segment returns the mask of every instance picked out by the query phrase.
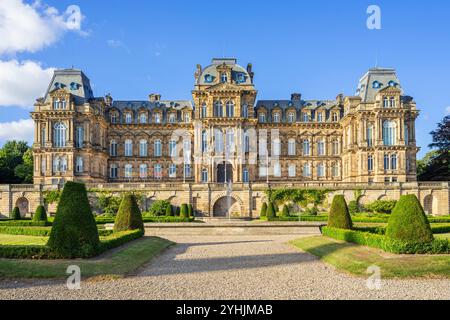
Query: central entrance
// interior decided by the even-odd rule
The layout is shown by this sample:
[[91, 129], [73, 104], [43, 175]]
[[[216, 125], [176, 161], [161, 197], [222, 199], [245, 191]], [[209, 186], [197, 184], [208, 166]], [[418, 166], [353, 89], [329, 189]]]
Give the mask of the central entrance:
[[216, 217], [239, 217], [240, 215], [240, 206], [238, 201], [232, 197], [230, 196], [224, 196], [217, 200], [213, 207], [213, 216]]
[[232, 165], [229, 163], [224, 162], [220, 164], [218, 164], [217, 169], [216, 175], [217, 177], [217, 182], [220, 183], [225, 183], [232, 182], [233, 180], [233, 172]]

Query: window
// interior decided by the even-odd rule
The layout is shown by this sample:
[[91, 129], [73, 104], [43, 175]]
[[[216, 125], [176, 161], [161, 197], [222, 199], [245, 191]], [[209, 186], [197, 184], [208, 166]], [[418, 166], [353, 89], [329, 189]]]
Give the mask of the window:
[[118, 169], [116, 164], [112, 164], [110, 168], [110, 178], [117, 178], [118, 174]]
[[226, 152], [229, 156], [229, 154], [233, 154], [235, 150], [234, 130], [230, 128], [226, 130]]
[[396, 107], [396, 102], [394, 97], [391, 97], [390, 100], [390, 105], [389, 103], [390, 107]]
[[84, 139], [84, 128], [80, 126], [79, 125], [76, 129], [76, 146], [77, 148], [81, 148], [83, 147]]
[[203, 169], [201, 173], [201, 182], [203, 183], [207, 183], [208, 181], [208, 171], [207, 169]]
[[309, 156], [310, 154], [310, 145], [309, 140], [304, 140], [303, 143], [303, 155], [305, 156]]
[[317, 148], [318, 148], [317, 152], [319, 156], [324, 156], [325, 154], [325, 142], [323, 140], [319, 140], [317, 143]]
[[367, 167], [368, 165], [368, 170], [369, 172], [373, 171], [374, 166], [373, 163], [374, 165], [373, 161], [373, 157], [374, 156], [370, 155], [368, 157], [368, 162]]
[[241, 114], [243, 118], [247, 118], [248, 116], [248, 105], [246, 104], [245, 103], [242, 107], [242, 112]]
[[214, 105], [214, 117], [223, 117], [223, 106], [221, 102], [222, 101], [217, 101]]
[[243, 171], [243, 183], [249, 183], [249, 173], [247, 168], [244, 168]]
[[272, 152], [273, 156], [280, 156], [281, 154], [281, 141], [279, 139], [275, 139], [273, 142], [272, 147], [273, 147], [273, 151]]
[[268, 169], [266, 165], [265, 164], [261, 164], [259, 167], [259, 177], [266, 177], [268, 174]]
[[411, 162], [409, 158], [407, 158], [406, 161], [406, 170], [408, 173], [411, 169]]
[[389, 106], [389, 99], [386, 97], [384, 97], [383, 100], [383, 106], [384, 108], [388, 108]]
[[177, 147], [176, 149], [177, 144], [175, 140], [170, 140], [169, 143], [169, 153], [170, 157], [176, 157], [177, 155]]
[[338, 120], [338, 114], [339, 113], [336, 112], [332, 113], [332, 120], [333, 122], [337, 122]]
[[159, 113], [155, 113], [155, 122], [156, 124], [160, 124], [161, 122], [161, 114]]
[[130, 164], [126, 164], [125, 167], [125, 178], [129, 178], [128, 179], [132, 178], [132, 165]]
[[132, 140], [126, 140], [125, 143], [125, 156], [129, 157], [132, 156], [133, 151], [132, 150]]
[[367, 127], [367, 143], [368, 147], [372, 147], [373, 145], [373, 125], [371, 124], [370, 123]]
[[409, 145], [409, 126], [405, 121], [404, 128], [404, 135], [405, 145]]
[[142, 157], [147, 157], [147, 141], [145, 140], [140, 140], [139, 149], [139, 155]]
[[53, 160], [53, 172], [59, 172], [60, 170], [60, 159], [59, 157], [55, 157]]
[[374, 81], [372, 84], [372, 88], [377, 89], [381, 87], [381, 83], [377, 81]]
[[296, 175], [296, 166], [294, 164], [290, 164], [288, 168], [288, 173], [289, 177], [295, 177]]
[[175, 123], [176, 121], [176, 114], [174, 113], [170, 113], [169, 116], [169, 123]]
[[392, 154], [391, 157], [391, 170], [397, 170], [397, 156], [396, 154]]
[[384, 157], [384, 170], [389, 170], [390, 166], [390, 164], [389, 155], [385, 154]]
[[162, 151], [161, 140], [155, 140], [154, 143], [154, 156], [158, 157], [162, 156]]
[[226, 73], [222, 73], [221, 76], [221, 82], [225, 83], [225, 82], [229, 81], [227, 80], [228, 78]]
[[289, 114], [288, 112], [288, 122], [290, 123], [294, 123], [295, 121], [295, 114], [294, 112], [290, 112]]
[[274, 163], [274, 176], [277, 177], [281, 177], [281, 166], [279, 162], [278, 161]]
[[245, 131], [244, 136], [244, 152], [250, 152], [250, 137], [247, 131]]
[[264, 123], [266, 122], [266, 114], [264, 113], [260, 113], [258, 119], [259, 117], [259, 122]]
[[305, 163], [303, 166], [303, 176], [306, 177], [310, 177], [311, 175], [311, 167], [309, 163]]
[[44, 146], [45, 146], [46, 140], [46, 129], [44, 126], [41, 130], [41, 145]]
[[338, 177], [340, 174], [339, 165], [337, 164], [333, 164], [332, 169], [332, 173], [333, 177]]
[[184, 174], [185, 178], [190, 178], [191, 176], [191, 168], [190, 164], [185, 164], [184, 167]]
[[63, 172], [63, 173], [67, 171], [67, 158], [64, 156], [60, 158], [60, 171]]
[[259, 154], [260, 156], [264, 156], [267, 155], [267, 140], [265, 138], [261, 138], [259, 141]]
[[339, 155], [339, 141], [337, 140], [333, 140], [332, 145], [332, 149], [333, 155]]
[[190, 113], [187, 113], [187, 111], [184, 115], [184, 121], [185, 123], [189, 123], [190, 121]]
[[81, 156], [77, 156], [76, 159], [76, 166], [75, 166], [77, 174], [78, 173], [82, 173], [84, 171], [83, 166], [83, 158]]
[[61, 101], [61, 109], [64, 110], [66, 109], [66, 101], [67, 100], [63, 99]]
[[318, 112], [317, 115], [317, 121], [319, 122], [323, 122], [323, 113], [322, 112]]
[[275, 123], [279, 123], [280, 121], [280, 114], [277, 112], [273, 114], [273, 122]]
[[58, 110], [59, 108], [59, 103], [60, 103], [59, 99], [55, 99], [57, 100], [54, 100], [53, 104], [53, 108], [54, 110]]
[[201, 147], [202, 153], [206, 153], [208, 150], [208, 134], [206, 130], [203, 130], [202, 133], [202, 138]]
[[317, 167], [317, 176], [320, 177], [325, 177], [325, 168], [324, 164], [320, 163]]
[[46, 169], [47, 165], [46, 160], [47, 160], [45, 156], [44, 155], [41, 159], [41, 173], [44, 174], [46, 173]]
[[309, 114], [305, 112], [303, 112], [302, 115], [302, 121], [304, 122], [308, 122], [309, 120]]
[[226, 116], [229, 117], [234, 117], [234, 103], [230, 101], [229, 100], [226, 104]]
[[220, 153], [223, 152], [224, 143], [223, 140], [223, 134], [221, 130], [215, 130], [215, 135], [214, 139], [215, 145], [215, 151], [216, 153]]
[[56, 123], [54, 127], [54, 147], [65, 147], [66, 145], [66, 126], [62, 123]]
[[129, 112], [125, 114], [125, 123], [127, 124], [131, 124], [132, 122], [132, 117], [131, 112], [130, 114]]
[[141, 124], [143, 124], [147, 123], [147, 115], [145, 113], [141, 113], [140, 116], [139, 120]]
[[396, 123], [393, 121], [387, 121], [389, 120], [383, 122], [383, 129], [382, 133], [383, 137], [383, 142], [385, 146], [391, 146], [396, 144]]
[[171, 164], [169, 167], [169, 178], [176, 178], [176, 166], [175, 164]]
[[110, 145], [110, 155], [113, 156], [117, 156], [117, 142], [115, 140], [111, 140]]
[[116, 124], [117, 122], [117, 114], [118, 113], [114, 112], [112, 114], [111, 112], [110, 119], [110, 120], [112, 124]]
[[207, 107], [206, 103], [203, 103], [202, 105], [201, 112], [201, 116], [202, 118], [206, 118], [207, 116]]
[[139, 176], [142, 180], [143, 179], [147, 178], [148, 174], [147, 165], [145, 164], [141, 164], [139, 168]]
[[291, 156], [295, 156], [296, 154], [296, 144], [295, 139], [289, 139], [288, 144], [288, 155]]
[[160, 164], [156, 164], [154, 167], [154, 178], [157, 179], [161, 179], [162, 177], [162, 168]]

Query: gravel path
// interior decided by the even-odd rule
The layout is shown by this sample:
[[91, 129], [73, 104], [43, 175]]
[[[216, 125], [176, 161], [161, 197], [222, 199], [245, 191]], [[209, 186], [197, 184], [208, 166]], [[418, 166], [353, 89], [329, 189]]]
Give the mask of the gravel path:
[[178, 243], [132, 276], [120, 280], [96, 281], [83, 281], [81, 290], [68, 290], [61, 281], [36, 280], [0, 281], [0, 299], [138, 299], [367, 299], [450, 299], [450, 280], [389, 280], [383, 281], [381, 290], [369, 290], [366, 286], [366, 280], [344, 274], [287, 244], [286, 242], [299, 236], [269, 236], [172, 236], [166, 237]]

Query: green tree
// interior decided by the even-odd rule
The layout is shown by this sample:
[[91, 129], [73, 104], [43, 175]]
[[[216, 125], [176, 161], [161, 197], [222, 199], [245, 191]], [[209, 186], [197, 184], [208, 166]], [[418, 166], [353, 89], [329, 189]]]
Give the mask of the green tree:
[[285, 204], [283, 207], [282, 212], [282, 216], [287, 217], [289, 216], [289, 210], [288, 205]]
[[140, 211], [135, 195], [131, 194], [125, 194], [123, 197], [116, 216], [114, 226], [114, 232], [118, 232], [123, 231], [140, 229], [140, 230], [144, 231], [144, 228], [141, 211]]
[[343, 195], [335, 195], [332, 202], [329, 215], [328, 222], [328, 226], [333, 228], [346, 229], [352, 229], [352, 222], [347, 205], [346, 201]]
[[[7, 141], [4, 145], [0, 150], [0, 181], [7, 184], [10, 183], [23, 183], [32, 180], [32, 172], [33, 166], [32, 161], [33, 161], [31, 152], [30, 150], [25, 157], [25, 153], [30, 149], [25, 141]], [[24, 164], [24, 155], [27, 162], [24, 166], [20, 167], [16, 174], [15, 170], [18, 166]], [[31, 174], [29, 169], [31, 168]], [[20, 176], [15, 175], [19, 174]]]
[[14, 207], [13, 211], [10, 214], [10, 218], [14, 220], [20, 220], [21, 218], [20, 209], [18, 207]]
[[171, 205], [169, 204], [170, 205], [166, 207], [166, 211], [165, 215], [167, 216], [171, 216], [175, 215], [173, 213], [173, 209]]
[[20, 179], [21, 183], [33, 183], [33, 156], [32, 149], [28, 149], [24, 154], [22, 158], [23, 162], [15, 167], [14, 172], [15, 176]]
[[46, 211], [44, 206], [40, 205], [41, 206], [38, 206], [34, 215], [33, 216], [33, 221], [47, 221], [47, 216]]
[[262, 205], [260, 213], [260, 217], [265, 217], [267, 213], [267, 204], [265, 201]]
[[276, 217], [276, 213], [274, 205], [272, 202], [269, 202], [267, 206], [267, 210], [266, 212], [267, 218], [274, 218]]
[[180, 217], [185, 219], [188, 218], [189, 218], [188, 207], [188, 205], [184, 203], [185, 204], [181, 204], [180, 215]]

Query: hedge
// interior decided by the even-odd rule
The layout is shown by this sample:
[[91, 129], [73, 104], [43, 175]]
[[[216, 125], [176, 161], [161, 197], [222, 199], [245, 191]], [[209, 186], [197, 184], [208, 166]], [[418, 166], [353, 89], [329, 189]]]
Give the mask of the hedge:
[[[143, 218], [143, 222], [146, 223], [168, 223], [175, 222], [173, 223], [180, 222], [192, 222], [196, 219], [192, 218], [182, 218], [178, 216], [146, 216], [144, 217]], [[102, 224], [109, 224], [114, 223], [114, 218], [102, 218], [96, 217], [98, 218], [95, 218], [97, 224], [101, 225]]]
[[346, 201], [343, 195], [335, 195], [332, 201], [328, 221], [328, 226], [337, 228], [346, 229], [352, 229], [352, 220], [350, 216]]
[[267, 209], [267, 204], [265, 201], [262, 205], [260, 213], [260, 217], [266, 217]]
[[140, 229], [135, 229], [135, 230], [115, 232], [104, 238], [102, 240], [99, 247], [99, 253], [102, 253], [106, 251], [120, 246], [128, 242], [141, 238], [144, 234], [144, 230]]
[[389, 238], [383, 235], [353, 230], [340, 229], [327, 227], [323, 227], [321, 230], [323, 235], [339, 240], [345, 241], [380, 249], [389, 252], [397, 254], [450, 254], [450, 242], [447, 240], [436, 239], [428, 243], [408, 242]]
[[116, 216], [114, 223], [114, 231], [117, 232], [129, 230], [135, 230], [137, 229], [144, 230], [142, 215], [138, 206], [135, 196], [132, 194], [126, 194], [123, 198]]
[[42, 226], [51, 226], [52, 224], [51, 222], [45, 221], [41, 221], [23, 220], [7, 220], [3, 221], [0, 221], [0, 226], [26, 226], [30, 227], [35, 226], [33, 227]]
[[23, 227], [17, 226], [19, 227], [13, 226], [0, 226], [0, 234], [18, 235], [39, 236], [49, 236], [51, 231], [49, 228], [37, 227]]
[[268, 219], [271, 219], [276, 218], [276, 213], [274, 204], [271, 202], [269, 202], [267, 208], [266, 215]]
[[184, 203], [185, 204], [181, 204], [180, 217], [185, 219], [188, 218], [189, 218], [188, 205]]

